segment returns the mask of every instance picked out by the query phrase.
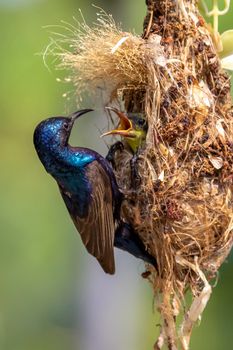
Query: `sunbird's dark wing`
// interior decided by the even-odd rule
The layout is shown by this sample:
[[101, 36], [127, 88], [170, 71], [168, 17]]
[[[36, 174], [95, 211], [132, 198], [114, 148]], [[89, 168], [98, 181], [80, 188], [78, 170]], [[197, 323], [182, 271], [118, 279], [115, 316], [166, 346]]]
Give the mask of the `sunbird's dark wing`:
[[114, 236], [115, 228], [113, 214], [113, 204], [111, 183], [108, 175], [102, 167], [97, 161], [94, 161], [85, 167], [85, 173], [91, 188], [91, 194], [89, 200], [85, 217], [81, 217], [77, 214], [79, 213], [77, 199], [78, 197], [66, 192], [60, 187], [60, 190], [65, 203], [72, 219], [81, 236], [82, 240], [86, 247], [89, 253], [96, 257], [99, 262], [106, 273], [114, 274], [115, 270], [114, 253]]

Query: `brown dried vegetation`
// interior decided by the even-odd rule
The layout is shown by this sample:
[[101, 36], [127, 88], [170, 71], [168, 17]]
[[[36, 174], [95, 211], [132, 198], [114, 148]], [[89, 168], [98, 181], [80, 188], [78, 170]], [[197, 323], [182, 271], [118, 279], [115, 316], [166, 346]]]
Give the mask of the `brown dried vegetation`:
[[[130, 168], [131, 151], [127, 148], [116, 155], [116, 175], [119, 185], [126, 197], [122, 210], [123, 218], [135, 227], [150, 253], [157, 259], [159, 272], [149, 265], [144, 276], [152, 283], [164, 324], [159, 338], [154, 349], [160, 349], [165, 339], [170, 349], [176, 349], [177, 333], [175, 318], [183, 309], [184, 295], [189, 288], [192, 292], [194, 303], [217, 272], [231, 249], [233, 224], [232, 197], [233, 165], [232, 155], [233, 147], [233, 112], [230, 94], [230, 83], [228, 75], [223, 71], [208, 29], [198, 12], [195, 1], [151, 1], [144, 25], [144, 38], [123, 32], [117, 28], [111, 17], [107, 17], [103, 12], [99, 18], [100, 24], [91, 30], [85, 23], [72, 37], [67, 39], [73, 50], [59, 52], [62, 60], [61, 66], [72, 69], [71, 78], [79, 91], [94, 90], [100, 86], [108, 91], [110, 103], [117, 105], [122, 104], [127, 112], [145, 113], [149, 127], [146, 140], [138, 154], [138, 169], [140, 177], [140, 185], [136, 193], [131, 189]], [[192, 310], [192, 305], [181, 327], [181, 340], [183, 349], [187, 349], [192, 326], [186, 322]]]

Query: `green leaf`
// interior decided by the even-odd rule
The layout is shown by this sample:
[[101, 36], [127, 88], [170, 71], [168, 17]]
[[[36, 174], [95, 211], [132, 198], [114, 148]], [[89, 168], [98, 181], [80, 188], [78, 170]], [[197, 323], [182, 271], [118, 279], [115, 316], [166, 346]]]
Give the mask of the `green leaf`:
[[219, 54], [221, 58], [224, 58], [233, 54], [233, 30], [227, 30], [221, 34], [221, 38], [223, 49]]

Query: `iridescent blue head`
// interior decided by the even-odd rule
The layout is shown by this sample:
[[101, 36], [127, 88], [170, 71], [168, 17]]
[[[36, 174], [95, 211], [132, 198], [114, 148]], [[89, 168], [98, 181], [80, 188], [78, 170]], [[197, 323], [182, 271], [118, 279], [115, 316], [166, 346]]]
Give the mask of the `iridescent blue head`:
[[91, 109], [82, 110], [72, 113], [70, 116], [66, 117], [61, 116], [49, 118], [39, 123], [35, 130], [34, 135], [34, 144], [36, 149], [38, 150], [42, 147], [43, 148], [47, 148], [52, 144], [56, 144], [56, 146], [63, 146], [67, 145], [74, 122], [78, 118], [82, 115], [93, 110]]
[[34, 132], [34, 142], [35, 148], [41, 161], [45, 167], [48, 172], [50, 167], [52, 160], [54, 163], [54, 155], [58, 152], [63, 148], [67, 146], [73, 125], [75, 120], [84, 114], [93, 110], [91, 109], [85, 109], [72, 113], [70, 116], [66, 117], [61, 116], [49, 118], [39, 123]]

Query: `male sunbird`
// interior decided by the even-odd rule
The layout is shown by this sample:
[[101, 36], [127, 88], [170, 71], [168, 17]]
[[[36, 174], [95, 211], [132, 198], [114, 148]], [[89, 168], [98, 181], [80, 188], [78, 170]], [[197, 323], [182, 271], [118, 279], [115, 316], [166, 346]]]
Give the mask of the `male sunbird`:
[[132, 227], [120, 220], [120, 209], [123, 198], [123, 196], [119, 189], [112, 169], [107, 160], [93, 150], [87, 148], [70, 146], [68, 142], [74, 122], [78, 117], [93, 110], [85, 109], [76, 112], [67, 117], [60, 116], [47, 119], [41, 122], [36, 128], [34, 134], [34, 144], [38, 155], [47, 172], [56, 180], [62, 196], [71, 217], [75, 225], [81, 236], [81, 238], [89, 253], [96, 257], [105, 272], [113, 275], [115, 271], [114, 252], [114, 245], [151, 264], [157, 266], [154, 258], [148, 253], [139, 237]]

